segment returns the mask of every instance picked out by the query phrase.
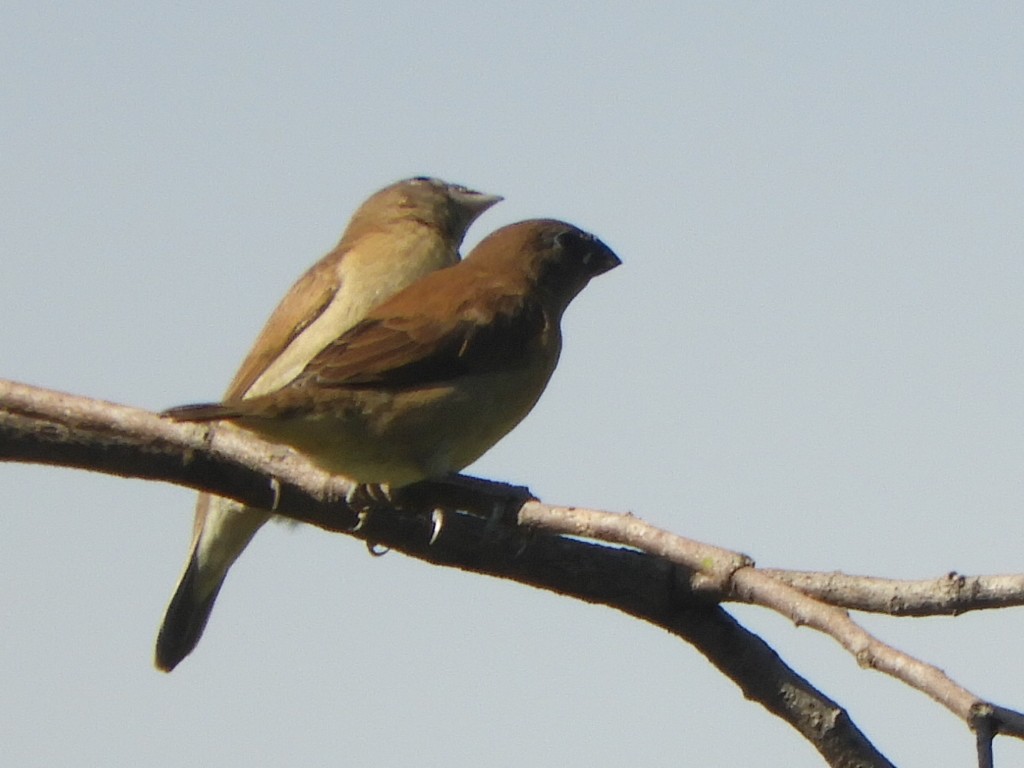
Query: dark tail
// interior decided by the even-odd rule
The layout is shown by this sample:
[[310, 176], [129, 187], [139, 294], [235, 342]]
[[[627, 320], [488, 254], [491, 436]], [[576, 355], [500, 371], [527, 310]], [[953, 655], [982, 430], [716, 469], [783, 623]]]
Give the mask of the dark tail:
[[193, 551], [186, 570], [170, 602], [157, 638], [155, 657], [155, 666], [166, 672], [170, 672], [195, 648], [201, 637], [210, 615], [220, 587], [219, 583], [211, 593], [203, 597], [199, 588], [199, 569], [196, 555]]
[[163, 411], [161, 415], [177, 421], [192, 421], [199, 422], [226, 419], [243, 415], [236, 407], [227, 404], [217, 403], [201, 403], [174, 407]]

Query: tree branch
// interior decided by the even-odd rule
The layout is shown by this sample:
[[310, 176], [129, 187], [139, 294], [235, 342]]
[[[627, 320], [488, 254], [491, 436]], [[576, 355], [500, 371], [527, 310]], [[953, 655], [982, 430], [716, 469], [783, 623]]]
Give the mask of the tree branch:
[[981, 576], [966, 576], [952, 571], [937, 579], [901, 580], [844, 574], [839, 572], [824, 573], [761, 568], [762, 572], [810, 596], [838, 607], [867, 612], [882, 613], [895, 616], [956, 616], [969, 611], [1024, 606], [1024, 575], [1016, 574]]
[[[881, 605], [884, 594], [892, 605], [893, 582], [824, 574], [756, 570], [749, 557], [664, 532], [632, 516], [546, 505], [532, 499], [528, 489], [464, 477], [409, 486], [395, 497], [395, 509], [366, 511], [351, 508], [344, 499], [354, 486], [343, 478], [329, 476], [293, 453], [226, 425], [210, 428], [174, 423], [147, 412], [0, 380], [0, 460], [41, 463], [170, 482], [223, 495], [301, 521], [375, 542], [429, 562], [510, 579], [610, 607], [662, 627], [689, 642], [753, 699], [800, 731], [833, 766], [889, 766], [840, 707], [787, 666], [773, 650], [714, 603], [733, 599], [762, 605], [833, 636], [863, 664], [889, 673], [937, 699], [976, 730], [980, 754], [988, 732], [1024, 736], [1024, 716], [984, 701], [954, 683], [939, 670], [883, 644], [850, 620], [845, 611], [822, 601], [860, 600], [859, 605]], [[952, 612], [995, 606], [994, 593], [1010, 601], [1013, 577], [978, 578], [967, 591], [945, 592], [931, 598], [934, 606], [957, 606]], [[896, 602], [906, 616], [928, 610], [921, 583]]]

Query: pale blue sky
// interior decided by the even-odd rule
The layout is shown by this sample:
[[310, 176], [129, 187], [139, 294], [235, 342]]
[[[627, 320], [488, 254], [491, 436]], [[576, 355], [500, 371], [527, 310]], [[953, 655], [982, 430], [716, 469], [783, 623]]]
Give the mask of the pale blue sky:
[[[63, 3], [60, 7], [10, 0], [0, 10], [0, 376], [154, 409], [219, 396], [271, 308], [299, 273], [333, 245], [355, 205], [394, 179], [427, 173], [507, 197], [471, 229], [467, 246], [504, 223], [535, 216], [561, 217], [597, 233], [622, 256], [624, 266], [594, 282], [568, 311], [563, 362], [535, 413], [471, 470], [484, 476], [527, 483], [546, 500], [635, 513], [677, 532], [748, 552], [764, 565], [911, 577], [1024, 571], [1024, 257], [1024, 13], [1018, 4], [535, 3], [488, 11], [481, 3], [182, 4], [161, 9], [128, 3]], [[515, 585], [430, 567], [393, 555], [372, 559], [358, 543], [312, 529], [265, 528], [231, 574], [199, 650], [168, 677], [151, 668], [152, 642], [189, 542], [192, 494], [172, 487], [36, 467], [0, 466], [0, 759], [5, 765], [426, 766], [820, 766], [820, 759], [796, 734], [749, 702], [686, 644], [621, 615]], [[970, 765], [974, 739], [937, 704], [857, 665], [831, 641], [753, 608], [734, 611], [799, 671], [843, 704], [879, 747], [900, 766]], [[1024, 709], [1024, 672], [1017, 658], [1024, 614], [1008, 611], [949, 620], [867, 619], [869, 628], [1001, 704]], [[999, 742], [999, 765], [1024, 761], [1024, 746]]]

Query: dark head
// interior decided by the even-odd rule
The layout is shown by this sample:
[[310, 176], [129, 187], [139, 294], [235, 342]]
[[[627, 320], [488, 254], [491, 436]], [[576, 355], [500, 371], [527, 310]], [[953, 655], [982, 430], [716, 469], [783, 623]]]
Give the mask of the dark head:
[[621, 262], [611, 249], [595, 236], [565, 222], [545, 219], [538, 219], [515, 223], [495, 231], [478, 244], [468, 257], [482, 266], [493, 263], [499, 269], [524, 273], [530, 283], [564, 309], [591, 279], [618, 266]]

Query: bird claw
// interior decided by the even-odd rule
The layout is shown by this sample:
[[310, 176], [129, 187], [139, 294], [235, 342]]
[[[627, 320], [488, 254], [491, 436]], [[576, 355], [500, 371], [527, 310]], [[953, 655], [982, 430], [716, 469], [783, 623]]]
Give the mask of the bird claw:
[[[390, 488], [385, 484], [355, 484], [345, 493], [345, 500], [348, 506], [356, 511], [357, 521], [351, 530], [356, 533], [365, 527], [372, 513], [381, 509], [393, 506]], [[365, 543], [368, 553], [374, 557], [380, 557], [390, 551], [390, 547], [383, 547], [377, 542], [368, 538]]]
[[[345, 495], [345, 500], [349, 507], [356, 511], [357, 521], [351, 530], [357, 532], [364, 528], [371, 513], [380, 509], [394, 506], [394, 495], [388, 484], [375, 484], [363, 483], [350, 486]], [[427, 545], [433, 545], [437, 540], [444, 525], [444, 509], [434, 507], [431, 517], [431, 533]], [[374, 557], [379, 557], [391, 550], [387, 547], [381, 547], [376, 541], [366, 540], [367, 551]]]
[[368, 540], [365, 542], [367, 550], [372, 557], [382, 557], [390, 551], [390, 547], [382, 546], [377, 542]]
[[444, 522], [444, 510], [440, 508], [434, 508], [431, 517], [431, 534], [427, 545], [433, 545], [440, 535]]
[[357, 522], [351, 527], [350, 531], [354, 533], [360, 531], [365, 525], [369, 517], [369, 512], [364, 510], [356, 513]]
[[[371, 539], [366, 539], [364, 543], [370, 555], [376, 557], [380, 557], [390, 551], [390, 547], [383, 547], [377, 542]], [[354, 533], [361, 531], [366, 525], [373, 511], [364, 509], [356, 513], [357, 521], [350, 531]]]
[[362, 511], [369, 511], [383, 507], [393, 506], [392, 492], [388, 484], [379, 484], [362, 483], [351, 486], [345, 495], [346, 504], [351, 508]]

